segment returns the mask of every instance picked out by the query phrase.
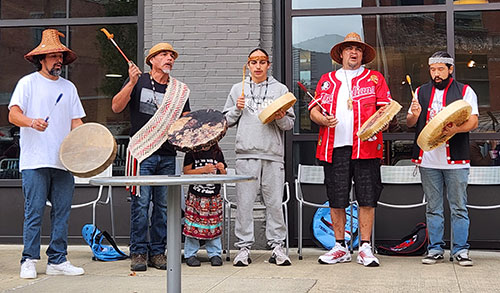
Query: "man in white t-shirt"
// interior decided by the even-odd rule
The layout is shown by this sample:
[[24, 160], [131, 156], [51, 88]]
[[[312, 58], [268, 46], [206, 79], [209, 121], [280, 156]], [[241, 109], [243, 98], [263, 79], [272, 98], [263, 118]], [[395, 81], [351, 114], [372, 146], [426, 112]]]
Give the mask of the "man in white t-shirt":
[[[444, 246], [444, 218], [443, 199], [445, 185], [451, 214], [451, 224], [453, 235], [451, 252], [460, 265], [472, 267], [473, 263], [468, 254], [469, 244], [467, 243], [470, 223], [467, 208], [467, 188], [470, 164], [469, 145], [469, 131], [478, 127], [478, 115], [477, 96], [470, 86], [458, 82], [452, 78], [454, 59], [446, 52], [438, 51], [429, 58], [429, 66], [431, 81], [418, 88], [407, 115], [407, 127], [417, 126], [412, 156], [412, 161], [419, 165], [423, 189], [428, 201], [426, 215], [430, 241], [428, 248], [428, 255], [422, 260], [422, 264], [433, 264], [443, 260]], [[447, 105], [459, 99], [467, 101], [472, 108], [471, 117], [462, 125], [450, 124], [443, 130], [443, 134], [455, 134], [452, 138], [440, 146], [430, 151], [426, 152], [420, 149], [416, 142], [418, 136], [426, 124]]]
[[23, 248], [20, 278], [36, 278], [37, 274], [35, 264], [40, 258], [40, 242], [41, 228], [45, 205], [48, 199], [51, 203], [51, 236], [49, 246], [46, 252], [48, 259], [46, 275], [80, 275], [84, 273], [83, 269], [72, 265], [66, 258], [67, 250], [68, 223], [74, 187], [74, 179], [71, 173], [66, 170], [59, 159], [59, 146], [73, 128], [83, 124], [81, 119], [85, 114], [75, 86], [69, 81], [59, 76], [63, 66], [71, 63], [77, 58], [76, 54], [62, 44], [58, 38], [63, 34], [54, 29], [48, 29], [43, 31], [41, 44], [23, 57], [34, 64], [37, 71], [21, 78], [16, 86], [9, 104], [9, 121], [20, 128], [20, 170], [22, 174], [22, 187], [25, 201], [24, 205]]

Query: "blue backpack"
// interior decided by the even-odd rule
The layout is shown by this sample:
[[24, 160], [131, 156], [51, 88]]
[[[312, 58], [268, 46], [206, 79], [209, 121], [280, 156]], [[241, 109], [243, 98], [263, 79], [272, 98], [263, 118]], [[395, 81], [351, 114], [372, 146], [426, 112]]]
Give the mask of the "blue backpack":
[[[336, 240], [331, 219], [330, 208], [318, 208], [313, 217], [312, 225], [313, 239], [319, 247], [323, 247], [328, 250], [332, 249], [335, 245]], [[352, 204], [352, 211], [353, 214], [352, 219], [352, 233], [350, 225], [351, 215], [351, 207], [346, 207], [346, 222], [344, 239], [349, 247], [352, 238], [354, 238], [353, 244], [353, 248], [357, 247], [359, 243], [358, 230], [358, 208], [356, 204]], [[328, 200], [327, 202], [323, 205], [328, 205]]]
[[[93, 255], [92, 259], [102, 261], [111, 261], [127, 259], [129, 257], [125, 253], [120, 250], [111, 236], [105, 231], [101, 232], [98, 228], [91, 224], [85, 224], [82, 229], [82, 235], [84, 239], [91, 248]], [[103, 245], [102, 242], [104, 239], [107, 240], [110, 245]]]

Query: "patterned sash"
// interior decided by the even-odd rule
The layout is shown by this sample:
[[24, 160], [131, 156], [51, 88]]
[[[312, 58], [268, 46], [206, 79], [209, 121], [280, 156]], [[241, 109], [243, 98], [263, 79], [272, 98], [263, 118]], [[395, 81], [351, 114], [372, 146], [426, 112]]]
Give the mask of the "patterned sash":
[[[130, 140], [127, 151], [126, 166], [126, 176], [135, 176], [139, 175], [139, 165], [142, 161], [150, 156], [162, 146], [167, 141], [167, 132], [170, 126], [181, 116], [184, 105], [188, 98], [190, 91], [187, 85], [171, 77], [163, 99], [161, 105], [153, 116]], [[137, 186], [128, 187], [134, 195], [139, 193]]]

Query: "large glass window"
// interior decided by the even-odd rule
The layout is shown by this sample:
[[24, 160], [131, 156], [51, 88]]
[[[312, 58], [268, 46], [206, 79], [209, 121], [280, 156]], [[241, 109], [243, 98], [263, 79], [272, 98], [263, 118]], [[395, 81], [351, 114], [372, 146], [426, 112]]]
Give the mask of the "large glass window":
[[[129, 58], [136, 63], [138, 56], [137, 45], [138, 27], [137, 22], [108, 25], [99, 24], [100, 20], [92, 21], [92, 17], [132, 16], [137, 14], [138, 7], [137, 0], [111, 0], [107, 1], [83, 0], [21, 1], [0, 0], [0, 62], [5, 73], [0, 80], [0, 179], [19, 178], [16, 161], [19, 156], [19, 128], [8, 122], [8, 106], [12, 92], [20, 78], [34, 71], [35, 67], [24, 59], [24, 55], [40, 44], [43, 29], [54, 28], [66, 35], [60, 40], [79, 56], [75, 62], [63, 68], [62, 76], [73, 82], [77, 88], [86, 114], [83, 122], [97, 122], [106, 126], [116, 136], [119, 149], [115, 163], [114, 174], [123, 174], [124, 158], [123, 151], [128, 140], [129, 126], [128, 110], [116, 115], [111, 109], [111, 99], [120, 89], [127, 77], [128, 66], [121, 55], [100, 30], [104, 26], [115, 35], [114, 39]], [[67, 10], [66, 3], [70, 3], [71, 17], [88, 17], [87, 24], [75, 26], [64, 25], [60, 26], [50, 25], [23, 27], [2, 26], [2, 19], [61, 18], [67, 15], [54, 13]], [[37, 17], [33, 17], [35, 11], [41, 11]]]
[[[101, 31], [102, 26], [77, 26], [71, 28], [71, 47], [78, 55], [78, 59], [73, 63], [69, 65], [68, 78], [77, 86], [81, 100], [87, 115], [84, 120], [102, 123], [108, 126], [115, 135], [128, 135], [129, 127], [128, 110], [116, 115], [111, 109], [111, 99], [121, 88], [127, 76], [123, 74], [128, 72], [128, 66], [124, 59]], [[121, 49], [134, 60], [137, 55], [137, 29], [135, 24], [107, 26], [115, 35], [115, 41], [120, 44]]]
[[109, 0], [105, 1], [97, 0], [71, 0], [70, 11], [70, 17], [98, 17], [121, 16], [132, 16], [137, 15], [137, 0]]
[[21, 0], [23, 1], [15, 0], [0, 0], [0, 19], [29, 19], [52, 18], [66, 18], [66, 0]]
[[[327, 72], [339, 69], [341, 65], [333, 62], [330, 56], [330, 51], [333, 45], [342, 41], [347, 33], [354, 32], [360, 34], [365, 41], [376, 49], [377, 53], [376, 59], [365, 67], [379, 71], [383, 74], [389, 86], [393, 98], [403, 105], [404, 109], [408, 109], [411, 99], [410, 89], [404, 80], [407, 74], [411, 75], [413, 87], [429, 81], [427, 58], [437, 50], [446, 50], [446, 29], [444, 13], [432, 13], [428, 14], [399, 14], [368, 16], [355, 15], [343, 16], [299, 17], [292, 18], [293, 91], [300, 101], [296, 104], [297, 122], [295, 126], [295, 133], [314, 133], [318, 131], [317, 126], [310, 121], [307, 106], [311, 99], [295, 84], [300, 80], [313, 94], [321, 76]], [[406, 115], [404, 110], [398, 116], [397, 123], [391, 127], [392, 131], [406, 131]]]
[[481, 12], [479, 11], [472, 11], [470, 12], [455, 12], [455, 35], [456, 75], [457, 80], [470, 85], [477, 93], [480, 113], [480, 124], [476, 132], [486, 132], [499, 128], [496, 124], [496, 121], [500, 121], [500, 27], [497, 20], [500, 16], [500, 11]]
[[312, 9], [335, 8], [345, 8], [368, 7], [393, 6], [421, 5], [432, 4], [444, 4], [446, 0], [344, 0], [336, 1], [314, 0], [292, 0], [292, 9]]

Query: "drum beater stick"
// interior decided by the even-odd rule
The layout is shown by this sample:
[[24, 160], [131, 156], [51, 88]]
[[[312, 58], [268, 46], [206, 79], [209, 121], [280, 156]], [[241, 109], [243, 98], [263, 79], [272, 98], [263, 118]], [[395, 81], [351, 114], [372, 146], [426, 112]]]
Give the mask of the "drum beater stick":
[[319, 102], [319, 100], [315, 99], [312, 95], [303, 84], [299, 81], [297, 81], [297, 83], [302, 90], [314, 101], [315, 101], [318, 106], [330, 116], [332, 114], [324, 108]]
[[242, 91], [241, 95], [244, 96], [244, 89], [246, 74], [246, 65], [244, 65], [243, 68], [242, 84]]
[[49, 118], [49, 117], [54, 110], [56, 106], [61, 99], [63, 95], [63, 93], [60, 93], [60, 94], [56, 100], [56, 101], [53, 107], [47, 116], [46, 115], [45, 122], [48, 122]]
[[412, 98], [415, 99], [416, 99], [415, 92], [413, 90], [411, 80], [410, 75], [407, 74], [406, 77], [406, 79], [408, 83], [412, 94]]
[[126, 61], [128, 65], [133, 64], [133, 62], [129, 60], [117, 44], [114, 40], [114, 34], [110, 34], [105, 28], [101, 28], [101, 30], [107, 37], [118, 50], [124, 58]]

